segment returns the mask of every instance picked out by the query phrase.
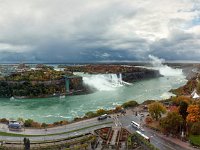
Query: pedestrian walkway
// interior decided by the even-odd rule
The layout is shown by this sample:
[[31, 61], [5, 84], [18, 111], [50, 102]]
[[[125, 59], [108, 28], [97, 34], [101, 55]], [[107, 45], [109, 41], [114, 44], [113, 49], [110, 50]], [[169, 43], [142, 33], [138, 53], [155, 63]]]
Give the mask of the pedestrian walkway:
[[118, 127], [122, 126], [122, 125], [117, 116], [113, 116], [113, 119], [115, 126], [119, 126]]
[[120, 129], [115, 127], [111, 129], [115, 130], [114, 131], [110, 144], [113, 145], [115, 145], [116, 140], [119, 130]]

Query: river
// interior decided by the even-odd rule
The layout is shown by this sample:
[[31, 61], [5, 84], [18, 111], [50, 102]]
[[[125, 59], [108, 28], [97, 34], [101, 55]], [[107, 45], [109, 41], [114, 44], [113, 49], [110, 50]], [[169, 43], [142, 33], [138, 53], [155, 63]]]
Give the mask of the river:
[[[30, 118], [36, 121], [50, 123], [66, 119], [69, 120], [73, 119], [74, 117], [78, 117], [83, 116], [86, 112], [91, 111], [95, 111], [101, 108], [106, 109], [110, 109], [115, 107], [129, 100], [135, 100], [140, 103], [148, 99], [154, 99], [158, 100], [167, 98], [171, 96], [172, 94], [168, 92], [171, 88], [176, 88], [185, 84], [186, 82], [185, 76], [183, 74], [179, 74], [169, 74], [161, 77], [139, 81], [135, 82], [130, 85], [111, 86], [113, 89], [105, 90], [101, 89], [91, 94], [83, 95], [71, 96], [67, 96], [61, 99], [59, 97], [49, 98], [27, 99], [17, 99], [13, 100], [0, 98], [0, 118], [16, 119], [20, 117], [25, 119]], [[90, 84], [101, 84], [102, 82], [97, 83], [95, 78], [91, 78], [91, 80], [94, 79], [94, 83], [90, 82]]]

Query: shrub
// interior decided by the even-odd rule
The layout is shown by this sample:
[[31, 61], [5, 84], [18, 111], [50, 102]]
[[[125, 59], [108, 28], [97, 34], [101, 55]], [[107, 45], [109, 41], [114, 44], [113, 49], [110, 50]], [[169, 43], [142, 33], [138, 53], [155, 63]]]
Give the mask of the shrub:
[[5, 124], [9, 123], [9, 120], [5, 119], [7, 118], [4, 118], [0, 119], [1, 124], [2, 123], [7, 123]]
[[138, 104], [137, 102], [132, 100], [133, 101], [124, 102], [126, 103], [122, 104], [122, 107], [125, 108], [135, 107], [139, 105]]
[[191, 133], [194, 135], [200, 135], [200, 122], [196, 122], [192, 125], [191, 129]]
[[144, 105], [148, 105], [156, 101], [154, 100], [147, 100], [142, 103]]
[[78, 117], [75, 117], [73, 121], [79, 121], [83, 118]]
[[62, 123], [62, 125], [67, 125], [69, 122], [67, 120], [63, 120]]
[[146, 117], [145, 120], [146, 124], [149, 124], [153, 122], [153, 119], [150, 117]]
[[97, 116], [102, 115], [107, 113], [107, 111], [103, 109], [100, 109], [96, 111], [97, 115]]
[[45, 128], [48, 127], [48, 124], [44, 123], [42, 123], [41, 127]]
[[24, 122], [24, 119], [22, 118], [18, 118], [17, 121], [22, 122]]
[[53, 125], [56, 126], [60, 125], [60, 122], [54, 122]]
[[34, 122], [31, 123], [31, 127], [38, 128], [42, 127], [41, 126], [41, 124], [37, 122], [32, 121]]
[[31, 126], [34, 121], [31, 119], [27, 119], [26, 121], [25, 119], [24, 126], [27, 127], [31, 127]]
[[116, 106], [114, 110], [114, 112], [118, 112], [122, 111], [123, 107], [122, 109], [122, 106]]
[[87, 112], [85, 115], [89, 118], [91, 118], [97, 116], [96, 113], [95, 113], [91, 111]]

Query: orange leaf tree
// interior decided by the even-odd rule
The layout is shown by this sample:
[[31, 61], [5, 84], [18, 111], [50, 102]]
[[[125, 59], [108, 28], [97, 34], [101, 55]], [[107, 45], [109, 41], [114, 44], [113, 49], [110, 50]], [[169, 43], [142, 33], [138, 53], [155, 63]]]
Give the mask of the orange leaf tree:
[[200, 122], [200, 106], [196, 104], [194, 105], [189, 105], [189, 107], [187, 109], [188, 115], [186, 119], [187, 123], [189, 123]]

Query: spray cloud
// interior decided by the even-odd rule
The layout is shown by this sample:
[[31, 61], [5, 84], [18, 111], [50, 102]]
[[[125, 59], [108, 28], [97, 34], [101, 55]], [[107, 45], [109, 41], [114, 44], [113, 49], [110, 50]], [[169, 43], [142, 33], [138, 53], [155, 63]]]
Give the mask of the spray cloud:
[[156, 70], [159, 70], [160, 74], [164, 76], [182, 76], [183, 74], [182, 69], [175, 69], [163, 64], [165, 61], [164, 59], [161, 59], [155, 56], [151, 55], [149, 55], [150, 60], [151, 60], [150, 62]]

